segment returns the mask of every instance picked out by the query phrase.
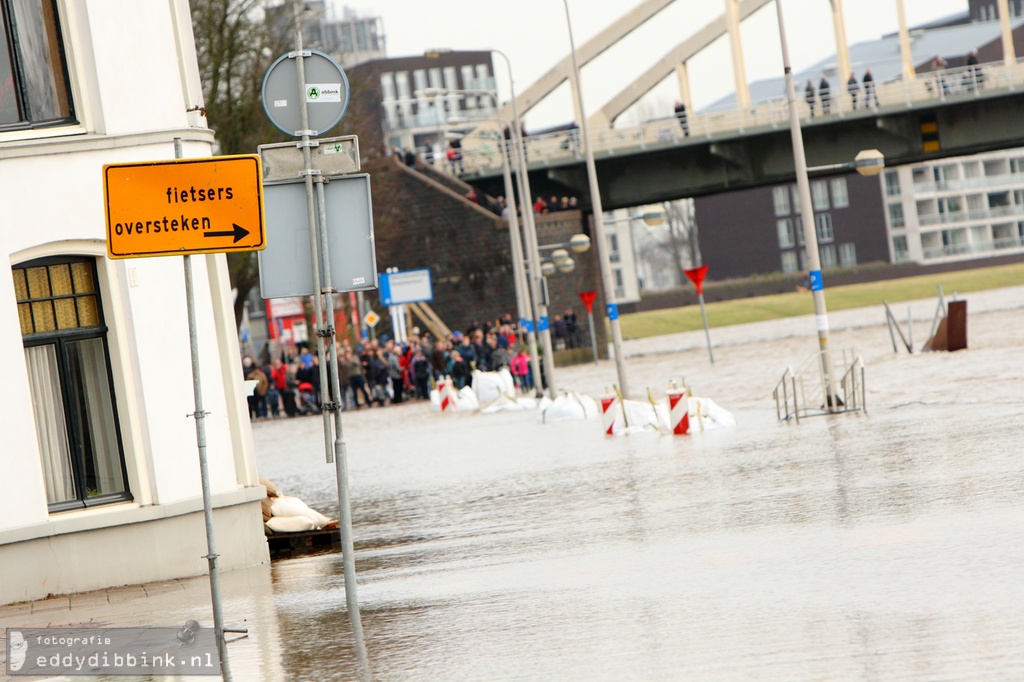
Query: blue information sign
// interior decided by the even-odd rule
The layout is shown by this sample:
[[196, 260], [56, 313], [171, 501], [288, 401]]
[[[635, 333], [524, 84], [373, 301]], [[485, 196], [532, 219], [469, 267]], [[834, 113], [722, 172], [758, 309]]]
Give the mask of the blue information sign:
[[824, 289], [822, 274], [821, 270], [814, 270], [809, 272], [810, 287], [811, 291], [820, 291]]
[[549, 329], [548, 316], [543, 316], [539, 318], [537, 325], [537, 331], [541, 332]]
[[619, 316], [617, 304], [611, 303], [606, 305], [607, 315], [610, 320], [617, 320]]
[[433, 300], [432, 286], [429, 269], [421, 269], [378, 274], [379, 299], [382, 303], [388, 306], [429, 301]]

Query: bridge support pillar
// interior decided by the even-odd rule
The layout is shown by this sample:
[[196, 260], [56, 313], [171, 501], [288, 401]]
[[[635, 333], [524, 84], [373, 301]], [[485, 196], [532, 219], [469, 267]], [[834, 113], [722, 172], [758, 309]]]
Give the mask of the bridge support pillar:
[[915, 72], [910, 45], [909, 34], [904, 4], [904, 0], [895, 0], [897, 9], [898, 19], [899, 42], [903, 76], [905, 82], [913, 81], [915, 77]]
[[688, 73], [688, 67], [685, 61], [676, 65], [675, 70], [678, 82], [680, 99], [685, 105], [688, 112], [693, 112], [692, 101]]
[[1015, 49], [1013, 39], [1008, 0], [997, 0], [999, 15], [1001, 26], [1001, 32], [1004, 63], [1008, 67], [1012, 66], [1016, 63]]
[[845, 81], [851, 72], [851, 66], [845, 28], [845, 23], [842, 4], [842, 0], [831, 0], [833, 22], [834, 26], [836, 49], [837, 65], [838, 89]]
[[741, 42], [740, 27], [739, 0], [724, 0], [726, 10], [725, 14], [730, 40], [735, 81], [737, 108], [742, 111], [750, 108], [750, 97]]

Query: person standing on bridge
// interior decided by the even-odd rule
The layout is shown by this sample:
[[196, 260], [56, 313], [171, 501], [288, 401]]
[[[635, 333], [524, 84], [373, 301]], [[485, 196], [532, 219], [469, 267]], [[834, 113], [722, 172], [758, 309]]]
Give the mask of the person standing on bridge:
[[860, 89], [860, 85], [854, 73], [851, 71], [847, 84], [847, 89], [852, 101], [852, 109], [857, 109], [857, 100]]
[[688, 118], [685, 104], [681, 101], [677, 99], [674, 109], [675, 115], [684, 133], [684, 136], [689, 136]]
[[830, 84], [826, 76], [823, 74], [819, 84], [818, 90], [822, 108], [823, 115], [828, 115], [830, 112], [831, 99], [830, 92]]
[[815, 114], [815, 110], [816, 92], [812, 81], [808, 78], [805, 88], [805, 98], [810, 110], [810, 116], [813, 118]]
[[872, 106], [872, 105], [877, 108], [879, 104], [875, 88], [874, 80], [870, 68], [866, 68], [862, 81], [864, 86], [865, 95], [864, 96], [864, 104], [865, 108]]
[[967, 89], [972, 92], [975, 88], [979, 90], [983, 88], [983, 76], [979, 65], [978, 52], [975, 48], [970, 53], [966, 61], [968, 71], [966, 75], [967, 85]]

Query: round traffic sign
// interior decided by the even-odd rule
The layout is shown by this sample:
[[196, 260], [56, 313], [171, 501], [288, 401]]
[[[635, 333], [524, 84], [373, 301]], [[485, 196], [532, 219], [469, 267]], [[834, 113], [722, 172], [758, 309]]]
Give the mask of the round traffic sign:
[[269, 68], [264, 79], [261, 94], [263, 107], [270, 121], [284, 133], [298, 137], [302, 137], [301, 110], [303, 105], [307, 106], [309, 135], [316, 136], [325, 134], [338, 124], [346, 111], [350, 97], [350, 89], [347, 77], [341, 66], [327, 54], [317, 50], [310, 50], [308, 55], [303, 58], [304, 82], [300, 91], [296, 58], [290, 54], [282, 55]]

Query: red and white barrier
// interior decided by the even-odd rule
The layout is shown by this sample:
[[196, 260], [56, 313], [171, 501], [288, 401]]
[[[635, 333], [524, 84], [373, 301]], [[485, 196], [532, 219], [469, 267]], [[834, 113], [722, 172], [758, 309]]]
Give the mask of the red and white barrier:
[[617, 398], [613, 395], [607, 395], [601, 397], [601, 405], [602, 427], [606, 435], [614, 435], [614, 430], [615, 422], [618, 410], [616, 406], [617, 402]]
[[441, 412], [451, 411], [455, 411], [455, 404], [452, 395], [453, 384], [450, 378], [446, 377], [437, 381], [437, 389]]
[[686, 435], [689, 431], [689, 402], [686, 389], [673, 389], [667, 392], [669, 403], [669, 412], [671, 431], [673, 435]]

